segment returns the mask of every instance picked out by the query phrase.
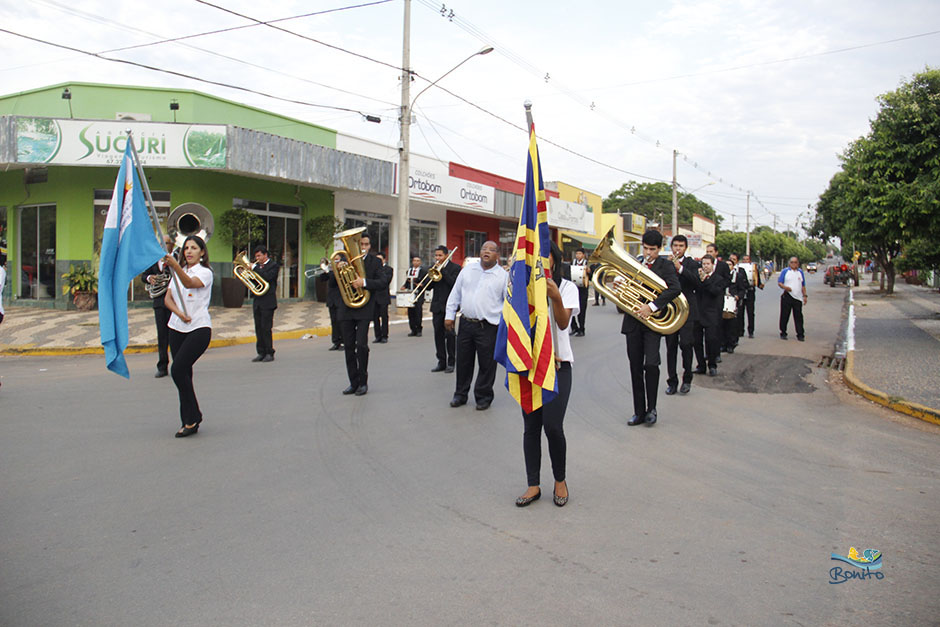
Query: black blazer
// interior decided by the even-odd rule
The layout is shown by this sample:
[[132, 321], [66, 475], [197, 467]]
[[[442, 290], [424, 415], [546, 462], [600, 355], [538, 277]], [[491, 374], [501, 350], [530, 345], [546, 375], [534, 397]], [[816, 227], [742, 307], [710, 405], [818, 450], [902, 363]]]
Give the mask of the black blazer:
[[[416, 279], [406, 278], [401, 289], [409, 291], [413, 291], [418, 284], [425, 278], [427, 271], [423, 266], [420, 266]], [[424, 294], [422, 294], [419, 299], [415, 301], [415, 305], [421, 305], [425, 302], [424, 298]], [[411, 266], [405, 271], [405, 275], [407, 278], [407, 273], [411, 271]]]
[[326, 303], [327, 307], [337, 307], [342, 304], [342, 300], [337, 283], [333, 279], [333, 273], [331, 269], [319, 275], [317, 279], [327, 283], [327, 294]]
[[[142, 274], [141, 277], [142, 281], [146, 284], [149, 276], [162, 274], [159, 268], [159, 263], [155, 263]], [[152, 299], [154, 309], [161, 309], [165, 308], [164, 297], [165, 299], [165, 291], [164, 294]]]
[[442, 279], [432, 285], [433, 293], [430, 308], [430, 313], [445, 313], [447, 300], [456, 281], [461, 269], [459, 265], [449, 260], [441, 270]]
[[269, 257], [268, 261], [262, 266], [257, 263], [252, 265], [253, 271], [259, 275], [263, 279], [269, 283], [269, 289], [262, 295], [253, 297], [253, 304], [261, 309], [277, 309], [277, 303], [276, 293], [277, 289], [277, 282], [279, 274], [279, 264]]
[[743, 299], [747, 293], [748, 283], [744, 271], [737, 266], [732, 270], [729, 269], [729, 275], [728, 279], [729, 283], [729, 293], [733, 296], [737, 296]]
[[[657, 309], [657, 311], [661, 310], [673, 300], [681, 293], [681, 288], [677, 274], [673, 263], [663, 256], [659, 256], [652, 264], [651, 270], [666, 282], [667, 288], [653, 302]], [[647, 327], [638, 321], [632, 314], [624, 313], [621, 331], [624, 334], [628, 334], [640, 328], [646, 329]]]
[[381, 267], [381, 273], [386, 282], [384, 288], [377, 289], [373, 293], [376, 305], [382, 305], [387, 306], [391, 303], [389, 286], [394, 273], [393, 268], [387, 264]]
[[[365, 306], [358, 308], [347, 307], [341, 296], [337, 308], [338, 320], [373, 320], [374, 316], [375, 303], [374, 292], [388, 287], [388, 279], [382, 271], [382, 263], [375, 255], [369, 254], [362, 259], [365, 272], [366, 285], [365, 289], [370, 293], [370, 297]], [[329, 285], [336, 289], [339, 297], [338, 286], [334, 275], [331, 271], [329, 275]]]
[[724, 291], [727, 286], [727, 280], [716, 270], [711, 276], [700, 282], [696, 295], [698, 303], [698, 321], [701, 326], [708, 327], [721, 325]]
[[678, 277], [682, 293], [687, 299], [689, 306], [689, 316], [686, 324], [689, 324], [698, 319], [698, 301], [696, 293], [701, 283], [698, 272], [702, 265], [693, 258], [687, 256], [683, 259], [682, 266], [682, 271], [678, 273]]

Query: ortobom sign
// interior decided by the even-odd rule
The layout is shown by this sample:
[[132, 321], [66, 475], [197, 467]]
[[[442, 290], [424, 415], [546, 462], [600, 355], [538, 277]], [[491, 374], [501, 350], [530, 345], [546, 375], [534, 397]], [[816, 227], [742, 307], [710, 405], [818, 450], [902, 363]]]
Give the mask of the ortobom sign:
[[446, 171], [424, 166], [411, 168], [411, 173], [408, 179], [409, 197], [434, 202], [440, 202], [491, 213], [495, 213], [495, 188], [450, 176]]
[[121, 121], [112, 122], [42, 118], [18, 117], [16, 121], [16, 141], [17, 163], [110, 166], [119, 166], [127, 141], [126, 129], [131, 129], [137, 151], [143, 166], [185, 168], [226, 168], [226, 127], [222, 125], [200, 125]]

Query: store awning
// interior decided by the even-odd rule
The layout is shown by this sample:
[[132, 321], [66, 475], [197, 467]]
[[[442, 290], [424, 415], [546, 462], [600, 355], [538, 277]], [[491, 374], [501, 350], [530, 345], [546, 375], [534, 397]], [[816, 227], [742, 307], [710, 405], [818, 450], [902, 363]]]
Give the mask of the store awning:
[[594, 250], [600, 241], [599, 238], [579, 233], [566, 232], [562, 233], [562, 237], [577, 243], [586, 250]]

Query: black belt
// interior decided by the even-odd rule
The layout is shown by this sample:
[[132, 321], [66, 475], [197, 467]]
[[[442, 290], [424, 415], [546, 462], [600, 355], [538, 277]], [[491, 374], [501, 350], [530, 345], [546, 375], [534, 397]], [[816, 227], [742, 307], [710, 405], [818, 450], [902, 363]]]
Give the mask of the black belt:
[[470, 323], [485, 324], [495, 326], [490, 323], [485, 319], [477, 319], [469, 317], [465, 315], [461, 315], [461, 319]]

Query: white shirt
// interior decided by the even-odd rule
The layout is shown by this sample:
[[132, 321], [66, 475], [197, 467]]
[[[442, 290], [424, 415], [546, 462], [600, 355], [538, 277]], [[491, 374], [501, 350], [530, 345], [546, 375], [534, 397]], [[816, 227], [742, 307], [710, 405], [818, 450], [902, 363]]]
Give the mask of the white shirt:
[[0, 315], [5, 313], [3, 306], [2, 295], [3, 297], [3, 290], [5, 286], [6, 276], [6, 271], [4, 267], [0, 265]]
[[202, 282], [204, 287], [191, 289], [183, 286], [182, 282], [171, 279], [169, 286], [173, 290], [172, 295], [174, 300], [181, 310], [180, 302], [185, 302], [185, 309], [191, 319], [189, 323], [184, 322], [174, 312], [171, 316], [167, 327], [186, 334], [199, 328], [211, 328], [211, 319], [208, 311], [208, 307], [211, 296], [213, 277], [212, 271], [200, 264], [183, 269], [188, 276], [197, 278]]
[[782, 271], [781, 275], [777, 282], [792, 288], [786, 294], [796, 300], [802, 300], [802, 293], [804, 278], [801, 269], [793, 270], [788, 267]]
[[562, 299], [562, 304], [565, 309], [571, 309], [571, 318], [568, 325], [564, 328], [559, 327], [556, 339], [555, 352], [556, 358], [561, 361], [574, 362], [573, 353], [570, 343], [570, 335], [568, 331], [572, 319], [579, 314], [580, 310], [579, 301], [579, 292], [577, 286], [572, 282], [566, 279], [562, 279], [559, 288]]
[[504, 297], [509, 275], [498, 263], [485, 271], [479, 262], [469, 264], [461, 270], [447, 301], [445, 319], [453, 321], [459, 308], [463, 316], [475, 319], [483, 319], [494, 325], [498, 325], [501, 315]]

